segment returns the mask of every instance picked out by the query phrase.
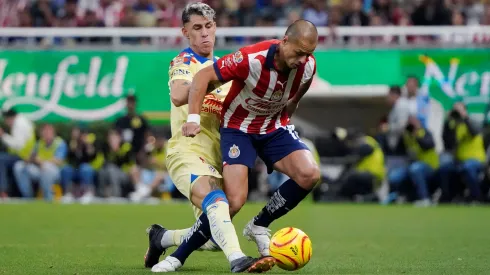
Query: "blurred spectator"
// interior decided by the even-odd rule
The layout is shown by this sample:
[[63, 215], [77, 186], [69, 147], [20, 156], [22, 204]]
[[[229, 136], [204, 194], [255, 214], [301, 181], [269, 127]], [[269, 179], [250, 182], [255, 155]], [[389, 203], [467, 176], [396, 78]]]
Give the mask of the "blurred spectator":
[[64, 203], [70, 203], [74, 201], [75, 197], [73, 193], [73, 182], [79, 182], [84, 194], [80, 199], [80, 203], [89, 203], [94, 197], [95, 191], [95, 187], [94, 183], [96, 171], [103, 165], [103, 154], [101, 154], [96, 146], [96, 137], [94, 133], [89, 133], [84, 126], [77, 126], [72, 129], [71, 136], [68, 145], [68, 151], [67, 164], [61, 169], [61, 180], [60, 180], [64, 195], [61, 200]]
[[372, 7], [373, 13], [377, 14], [380, 18], [383, 25], [385, 25], [391, 22], [393, 22], [393, 3], [389, 0], [374, 0], [373, 3]]
[[430, 110], [430, 97], [426, 90], [424, 94], [420, 89], [419, 81], [417, 77], [413, 76], [409, 76], [406, 81], [404, 89], [406, 99], [407, 99], [410, 115], [415, 116], [421, 123], [423, 128], [428, 128], [428, 121]]
[[423, 0], [421, 4], [414, 11], [411, 16], [411, 20], [414, 25], [420, 26], [443, 25], [451, 25], [451, 13], [446, 4], [444, 0]]
[[238, 19], [239, 25], [242, 26], [254, 26], [258, 13], [256, 12], [255, 1], [253, 0], [241, 0], [240, 3], [239, 7], [235, 14], [235, 15]]
[[56, 135], [53, 125], [47, 124], [42, 127], [41, 132], [40, 139], [37, 143], [35, 149], [30, 158], [26, 161], [23, 160], [16, 162], [13, 169], [15, 178], [21, 193], [24, 198], [31, 198], [34, 196], [33, 189], [33, 181], [38, 181], [44, 197], [46, 201], [53, 201], [53, 186], [60, 178], [60, 171], [65, 161], [67, 154], [67, 148], [66, 144], [62, 138]]
[[150, 137], [148, 142], [145, 147], [145, 151], [147, 154], [146, 163], [143, 164], [141, 170], [137, 170], [135, 169], [131, 170], [131, 176], [135, 191], [129, 194], [130, 201], [138, 202], [149, 197], [161, 184], [165, 185], [164, 191], [168, 192], [172, 192], [172, 183], [167, 172], [165, 163], [166, 155], [166, 139], [162, 136]]
[[288, 26], [287, 19], [288, 11], [294, 8], [292, 5], [292, 1], [286, 0], [271, 0], [269, 5], [261, 9], [261, 15], [264, 17], [274, 18], [275, 20], [273, 24], [275, 26]]
[[345, 176], [345, 180], [339, 192], [339, 195], [350, 200], [357, 200], [360, 198], [370, 201], [374, 198], [375, 191], [380, 187], [386, 176], [384, 154], [382, 149], [375, 139], [369, 136], [363, 134], [357, 131], [349, 131], [343, 128], [336, 128], [333, 134], [334, 138], [340, 141], [345, 141], [350, 151], [350, 154], [355, 157], [350, 167], [346, 168]]
[[57, 25], [57, 21], [56, 16], [58, 13], [58, 8], [54, 3], [49, 0], [38, 0], [32, 4], [31, 9], [31, 15], [33, 19], [33, 25], [36, 27], [52, 27]]
[[111, 27], [116, 27], [120, 25], [120, 21], [123, 16], [123, 1], [115, 0], [78, 0], [78, 18], [85, 18], [88, 11], [95, 12], [96, 18], [102, 22], [104, 26]]
[[305, 2], [306, 6], [306, 8], [303, 13], [303, 19], [309, 20], [317, 26], [327, 26], [328, 21], [328, 17], [326, 9], [326, 1], [321, 1], [313, 0], [311, 1], [307, 1]]
[[3, 128], [0, 128], [0, 137], [3, 144], [6, 145], [8, 152], [0, 152], [0, 197], [7, 197], [8, 186], [7, 171], [11, 169], [17, 161], [28, 161], [36, 145], [36, 138], [34, 124], [23, 115], [18, 113], [13, 109], [10, 110], [3, 112], [5, 123], [10, 129], [10, 134], [6, 133]]
[[123, 141], [118, 131], [112, 130], [108, 132], [107, 141], [103, 147], [104, 157], [104, 164], [99, 173], [99, 192], [103, 197], [114, 198], [120, 197], [124, 194], [123, 190], [127, 189], [131, 184], [130, 174], [129, 174], [131, 167], [134, 163], [134, 156], [131, 143]]
[[443, 193], [442, 198], [444, 200], [451, 196], [451, 190], [454, 189], [454, 181], [451, 180], [451, 176], [455, 174], [460, 175], [470, 191], [470, 200], [475, 201], [482, 200], [480, 186], [480, 173], [483, 171], [485, 159], [485, 151], [481, 129], [469, 117], [465, 105], [461, 102], [456, 102], [448, 116], [444, 129], [443, 134], [444, 143], [447, 151], [451, 153], [451, 158], [446, 158], [441, 166], [441, 188]]
[[137, 154], [142, 151], [146, 138], [149, 133], [149, 125], [145, 117], [137, 114], [136, 103], [137, 105], [137, 99], [135, 95], [130, 95], [126, 97], [127, 109], [127, 114], [124, 116], [117, 119], [115, 123], [115, 127], [120, 133], [124, 142], [128, 142], [131, 143], [133, 152]]
[[362, 12], [362, 1], [360, 0], [352, 0], [350, 3], [350, 7], [349, 12], [346, 13], [343, 18], [342, 25], [347, 26], [368, 26], [369, 24], [369, 18], [363, 10]]
[[79, 24], [77, 17], [77, 1], [79, 0], [66, 0], [66, 2], [63, 8], [59, 9], [57, 14], [58, 20], [58, 26], [61, 27], [77, 27]]
[[[422, 126], [421, 122], [414, 116], [409, 116], [408, 124], [403, 135], [403, 142], [407, 151], [410, 162], [409, 166], [395, 168], [389, 173], [388, 178], [390, 186], [390, 200], [394, 200], [398, 192], [403, 189], [403, 184], [408, 183], [412, 183], [416, 193], [416, 200], [414, 204], [421, 207], [427, 207], [431, 205], [429, 186], [429, 182], [432, 181], [436, 171], [439, 167], [439, 157], [436, 151], [434, 139], [431, 132]], [[409, 193], [412, 188], [408, 188]]]
[[133, 6], [133, 9], [136, 14], [136, 26], [139, 27], [154, 27], [156, 24], [157, 16], [156, 11], [157, 13], [157, 8], [152, 2], [154, 1], [148, 0], [139, 0], [136, 2], [138, 3]]
[[25, 9], [28, 0], [4, 0], [0, 2], [0, 27], [15, 27], [20, 26], [20, 19], [17, 14]]
[[382, 134], [380, 139], [377, 140], [385, 149], [388, 154], [399, 154], [403, 152], [401, 144], [400, 139], [404, 131], [407, 124], [410, 113], [410, 108], [408, 103], [406, 99], [401, 96], [401, 89], [397, 86], [395, 86], [390, 88], [387, 98], [387, 102], [391, 108], [389, 115], [388, 113], [387, 121], [380, 126], [380, 130]]

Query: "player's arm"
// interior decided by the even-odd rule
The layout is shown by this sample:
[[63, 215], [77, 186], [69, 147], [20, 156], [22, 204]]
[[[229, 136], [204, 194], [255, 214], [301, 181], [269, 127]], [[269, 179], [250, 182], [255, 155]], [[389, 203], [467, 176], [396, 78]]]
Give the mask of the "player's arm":
[[[200, 124], [200, 117], [199, 115], [208, 87], [215, 88], [221, 84], [234, 80], [245, 80], [247, 77], [249, 72], [249, 68], [247, 56], [238, 51], [238, 52], [224, 56], [215, 62], [213, 66], [209, 66], [201, 70], [194, 76], [190, 90], [188, 103], [189, 105], [189, 114], [187, 122], [190, 123]], [[200, 130], [196, 125], [187, 127], [184, 123], [183, 132], [184, 136], [195, 136]]]
[[216, 73], [213, 66], [209, 66], [202, 69], [195, 75], [190, 89], [188, 101], [189, 107], [189, 115], [194, 114], [199, 115], [204, 99], [205, 95], [209, 92], [208, 86], [214, 86], [219, 85], [220, 82]]
[[191, 81], [182, 79], [175, 79], [170, 82], [170, 97], [173, 104], [178, 107], [182, 106], [186, 104], [187, 104], [189, 92], [191, 85]]

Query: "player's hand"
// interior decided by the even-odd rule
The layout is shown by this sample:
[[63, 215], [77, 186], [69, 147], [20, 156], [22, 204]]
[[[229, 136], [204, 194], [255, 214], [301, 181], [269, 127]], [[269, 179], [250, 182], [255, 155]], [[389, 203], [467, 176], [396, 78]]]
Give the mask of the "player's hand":
[[182, 127], [182, 132], [183, 136], [190, 137], [194, 137], [198, 134], [200, 133], [200, 127], [197, 123], [193, 122], [186, 122]]

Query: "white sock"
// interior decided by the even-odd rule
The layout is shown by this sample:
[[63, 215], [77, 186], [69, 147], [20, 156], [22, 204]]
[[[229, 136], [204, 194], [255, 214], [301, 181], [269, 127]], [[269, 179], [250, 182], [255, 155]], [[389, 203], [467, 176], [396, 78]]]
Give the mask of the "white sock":
[[220, 247], [223, 251], [227, 258], [230, 262], [234, 260], [246, 256], [241, 250], [235, 228], [231, 220], [229, 209], [229, 204], [224, 201], [218, 201], [213, 203], [207, 207], [207, 215], [209, 220], [212, 236], [215, 241]]
[[174, 246], [178, 246], [182, 243], [183, 239], [188, 233], [190, 231], [190, 227], [185, 229], [177, 230], [169, 230], [165, 232], [161, 240], [161, 244], [163, 248], [166, 248]]

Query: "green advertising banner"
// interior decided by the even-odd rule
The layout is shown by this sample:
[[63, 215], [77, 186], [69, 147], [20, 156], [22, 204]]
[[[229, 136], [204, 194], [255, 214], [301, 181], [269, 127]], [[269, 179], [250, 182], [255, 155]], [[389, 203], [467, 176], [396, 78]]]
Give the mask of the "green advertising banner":
[[[0, 106], [4, 109], [12, 107], [27, 114], [31, 119], [54, 122], [61, 121], [80, 121], [109, 120], [124, 112], [124, 97], [128, 94], [138, 95], [138, 109], [153, 121], [165, 121], [169, 119], [170, 104], [168, 84], [168, 65], [179, 51], [151, 52], [71, 51], [1, 51], [0, 56]], [[447, 110], [455, 100], [462, 99], [469, 104], [471, 113], [481, 115], [485, 114], [489, 100], [490, 70], [490, 51], [471, 49], [443, 50], [345, 50], [320, 51], [315, 54], [317, 65], [317, 74], [309, 94], [315, 94], [319, 96], [357, 96], [364, 89], [367, 95], [384, 95], [390, 85], [402, 85], [408, 75], [416, 75], [421, 81], [422, 87]], [[221, 56], [228, 52], [215, 52]]]
[[447, 110], [451, 108], [454, 102], [462, 100], [467, 105], [469, 112], [473, 115], [484, 119], [487, 115], [490, 96], [490, 51], [486, 49], [437, 50], [435, 49], [422, 51], [418, 50], [407, 51], [401, 52], [400, 63], [401, 72], [405, 75], [416, 75], [420, 80], [422, 89], [429, 92], [432, 98], [436, 99]]

